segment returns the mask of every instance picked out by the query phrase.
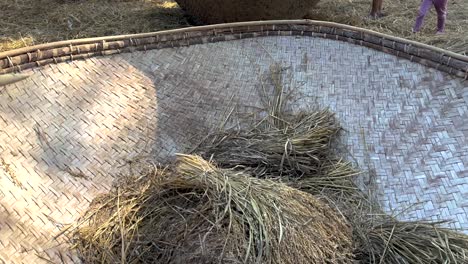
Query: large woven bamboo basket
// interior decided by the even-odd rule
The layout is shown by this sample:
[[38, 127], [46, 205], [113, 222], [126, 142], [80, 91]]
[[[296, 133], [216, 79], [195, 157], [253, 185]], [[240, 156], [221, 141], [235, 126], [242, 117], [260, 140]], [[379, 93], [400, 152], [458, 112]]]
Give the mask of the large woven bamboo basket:
[[0, 135], [0, 263], [38, 263], [80, 262], [60, 233], [70, 223], [75, 222], [98, 194], [108, 191], [112, 183], [127, 166], [129, 160], [150, 158], [163, 161], [178, 152], [183, 152], [196, 146], [210, 130], [219, 127], [229, 114], [253, 114], [262, 108], [261, 90], [274, 65], [281, 66], [284, 84], [290, 92], [291, 110], [304, 111], [316, 107], [328, 107], [334, 112], [347, 132], [342, 136], [347, 158], [368, 172], [363, 175], [363, 188], [373, 181], [372, 187], [386, 211], [396, 213], [400, 219], [449, 219], [453, 228], [468, 228], [468, 157], [467, 153], [468, 77], [468, 57], [418, 43], [358, 28], [326, 22], [302, 20], [286, 20], [225, 24], [141, 34], [65, 41], [34, 46], [0, 53]]
[[321, 0], [259, 0], [255, 1], [249, 0], [177, 0], [176, 2], [191, 15], [204, 23], [208, 24], [247, 21], [272, 20], [277, 19], [297, 19], [304, 18], [308, 11], [316, 5]]

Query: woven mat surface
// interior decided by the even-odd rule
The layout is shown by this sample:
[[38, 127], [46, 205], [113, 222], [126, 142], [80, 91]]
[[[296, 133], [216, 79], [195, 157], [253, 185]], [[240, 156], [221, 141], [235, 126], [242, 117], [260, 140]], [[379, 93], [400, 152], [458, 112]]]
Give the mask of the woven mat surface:
[[293, 89], [291, 108], [295, 111], [310, 109], [316, 106], [329, 107], [336, 112], [346, 132], [343, 141], [349, 151], [349, 156], [365, 170], [363, 184], [375, 182], [374, 189], [388, 212], [397, 212], [402, 219], [453, 219], [452, 228], [468, 228], [468, 170], [463, 166], [468, 166], [468, 115], [468, 83], [433, 69], [367, 48], [331, 40], [305, 37], [266, 37], [260, 38], [116, 55], [52, 65], [25, 71], [32, 75], [29, 79], [0, 88], [0, 263], [40, 263], [50, 258], [53, 262], [80, 262], [69, 250], [64, 237], [54, 238], [65, 224], [74, 222], [97, 194], [108, 191], [113, 181], [127, 168], [128, 159], [151, 157], [163, 161], [175, 153], [193, 147], [212, 128], [220, 124], [233, 107], [240, 113], [253, 112], [261, 106], [260, 93], [261, 79], [269, 75], [271, 65], [278, 64], [283, 68], [285, 86]]

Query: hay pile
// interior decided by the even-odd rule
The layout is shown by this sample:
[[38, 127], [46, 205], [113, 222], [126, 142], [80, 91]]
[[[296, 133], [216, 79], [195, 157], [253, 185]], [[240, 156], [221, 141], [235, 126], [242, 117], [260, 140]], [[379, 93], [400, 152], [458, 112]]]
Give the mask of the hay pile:
[[[336, 138], [339, 127], [330, 111], [320, 111], [289, 118], [272, 116], [250, 128], [210, 134], [201, 145], [195, 151], [211, 161], [192, 155], [179, 155], [175, 164], [164, 167], [154, 167], [146, 173], [127, 178], [110, 193], [96, 199], [74, 234], [75, 246], [86, 263], [183, 263], [377, 263], [381, 264], [444, 263], [465, 263], [468, 259], [468, 236], [441, 227], [440, 223], [399, 221], [388, 215], [353, 183], [353, 177], [358, 173], [350, 163], [337, 158], [330, 145]], [[318, 133], [325, 130], [332, 133]]]
[[272, 20], [283, 19], [301, 19], [307, 14], [308, 10], [314, 7], [320, 0], [258, 0], [254, 1], [248, 0], [175, 0], [187, 13], [201, 21], [202, 23], [211, 24], [246, 21]]
[[81, 257], [88, 263], [289, 263], [374, 263], [385, 264], [468, 263], [468, 236], [440, 227], [442, 223], [420, 222], [402, 222], [386, 214], [370, 195], [361, 191], [353, 181], [359, 171], [350, 163], [341, 159], [336, 144], [341, 128], [333, 114], [328, 109], [296, 114], [289, 113], [285, 94], [278, 69], [272, 66], [273, 96], [267, 97], [265, 117], [242, 128], [223, 130], [210, 134], [188, 155], [179, 155], [175, 162], [165, 166], [141, 166], [143, 172], [126, 177], [109, 193], [94, 200], [91, 207], [71, 234]]
[[227, 169], [221, 169], [197, 156], [179, 156], [176, 164], [164, 169], [157, 169], [139, 180], [133, 178], [112, 192], [95, 200], [92, 208], [85, 217], [86, 225], [80, 228], [76, 234], [78, 249], [86, 263], [223, 263], [351, 263], [352, 256], [351, 233], [345, 222], [327, 206], [311, 195], [273, 181], [254, 178], [244, 173]]
[[[219, 132], [208, 136], [204, 142], [195, 151], [211, 161], [195, 155], [179, 155], [174, 163], [164, 167], [154, 167], [146, 172], [127, 177], [109, 193], [95, 199], [73, 234], [75, 246], [83, 260], [87, 263], [297, 263], [377, 263], [381, 264], [444, 263], [468, 263], [468, 236], [441, 227], [440, 223], [399, 221], [388, 215], [353, 183], [353, 177], [358, 173], [350, 163], [336, 158], [330, 144], [335, 140], [339, 127], [330, 111], [320, 111], [304, 115], [285, 117], [275, 124], [272, 116], [248, 129]], [[334, 131], [330, 135], [319, 131]]]
[[331, 143], [336, 137], [341, 128], [330, 111], [325, 110], [306, 114], [301, 114], [293, 117], [287, 121], [275, 117], [265, 120], [248, 130], [235, 130], [221, 131], [213, 134], [206, 138], [195, 151], [206, 158], [213, 157], [222, 167], [240, 167], [244, 169], [251, 170], [254, 175], [259, 178], [291, 177], [296, 178], [312, 174], [319, 174], [323, 170], [324, 163], [328, 163], [332, 156]]
[[348, 190], [354, 192], [358, 190], [352, 181], [353, 177], [359, 174], [352, 164], [339, 158], [332, 147], [338, 136], [341, 129], [333, 113], [327, 110], [322, 110], [309, 113], [304, 113], [287, 117], [271, 116], [251, 128], [243, 130], [233, 130], [221, 131], [210, 135], [193, 151], [207, 159], [213, 159], [222, 167], [246, 171], [258, 178], [278, 180], [296, 188], [315, 194], [321, 193], [325, 190], [337, 190], [341, 191]]
[[442, 227], [443, 222], [399, 221], [383, 212], [382, 208], [373, 200], [356, 186], [352, 178], [359, 173], [351, 164], [338, 158], [332, 146], [340, 129], [332, 113], [328, 111], [318, 111], [308, 114], [302, 114], [289, 117], [269, 116], [263, 125], [257, 125], [249, 129], [218, 132], [207, 137], [204, 142], [194, 151], [217, 161], [220, 165], [251, 173], [257, 177], [281, 181], [292, 187], [309, 193], [325, 201], [343, 216], [352, 227], [353, 235], [353, 260], [359, 263], [399, 264], [428, 263], [468, 263], [468, 236]]
[[342, 129], [334, 114], [327, 109], [296, 113], [292, 113], [289, 109], [289, 94], [283, 85], [284, 78], [280, 64], [274, 64], [270, 67], [268, 78], [262, 81], [264, 85], [262, 92], [265, 108], [265, 117], [251, 120], [244, 123], [251, 123], [244, 128], [224, 129], [209, 134], [192, 152], [200, 155], [206, 159], [214, 159], [221, 167], [247, 171], [255, 177], [277, 180], [299, 189], [315, 194], [336, 190], [340, 192], [350, 191], [349, 195], [353, 195], [358, 189], [353, 182], [353, 177], [360, 173], [349, 162], [345, 161], [337, 155], [336, 146]]

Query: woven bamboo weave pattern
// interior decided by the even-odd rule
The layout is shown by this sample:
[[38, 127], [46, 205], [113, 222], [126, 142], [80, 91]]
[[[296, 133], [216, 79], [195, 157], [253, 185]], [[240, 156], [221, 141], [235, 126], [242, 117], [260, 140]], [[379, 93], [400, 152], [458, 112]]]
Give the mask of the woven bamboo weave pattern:
[[[379, 199], [388, 211], [404, 212], [399, 217], [403, 219], [453, 219], [453, 228], [468, 228], [468, 148], [467, 139], [468, 83], [461, 78], [373, 49], [336, 40], [305, 36], [270, 36], [182, 47], [139, 51], [65, 62], [24, 70], [31, 78], [0, 88], [0, 263], [45, 263], [44, 257], [58, 263], [78, 261], [73, 252], [69, 252], [64, 238], [52, 239], [61, 231], [61, 226], [77, 219], [96, 195], [106, 191], [131, 159], [150, 156], [161, 160], [194, 147], [207, 132], [221, 123], [234, 106], [239, 113], [252, 112], [261, 107], [259, 91], [262, 77], [268, 75], [272, 64], [279, 64], [290, 78], [287, 85], [292, 88], [292, 110], [299, 111], [316, 106], [329, 107], [335, 112], [346, 130], [343, 142], [349, 151], [349, 159], [353, 159], [374, 178]], [[363, 178], [364, 188], [371, 179]]]

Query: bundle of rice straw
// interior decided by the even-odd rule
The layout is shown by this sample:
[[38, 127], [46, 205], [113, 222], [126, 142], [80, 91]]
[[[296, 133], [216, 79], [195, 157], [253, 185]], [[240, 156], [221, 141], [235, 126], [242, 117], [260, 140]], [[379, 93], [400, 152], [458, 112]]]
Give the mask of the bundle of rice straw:
[[359, 263], [397, 264], [428, 263], [468, 263], [468, 236], [442, 227], [443, 222], [399, 221], [384, 213], [380, 205], [355, 185], [353, 178], [359, 173], [351, 164], [337, 157], [332, 144], [336, 139], [340, 129], [331, 112], [325, 111], [316, 111], [308, 114], [288, 117], [284, 112], [273, 115], [271, 110], [268, 125], [262, 124], [243, 129], [217, 132], [207, 136], [195, 151], [204, 157], [213, 159], [222, 167], [233, 167], [240, 171], [247, 171], [260, 178], [267, 178], [282, 182], [293, 188], [308, 192], [325, 201], [343, 215], [352, 227], [355, 260]]
[[372, 196], [361, 191], [352, 181], [359, 171], [338, 156], [334, 144], [341, 129], [333, 114], [329, 110], [313, 111], [296, 115], [286, 113], [286, 102], [280, 67], [274, 64], [271, 69], [272, 96], [267, 97], [267, 116], [260, 120], [253, 120], [252, 125], [241, 129], [220, 131], [207, 136], [192, 152], [203, 156], [179, 156], [176, 165], [163, 169], [152, 169], [149, 174], [125, 180], [112, 192], [95, 201], [75, 235], [76, 245], [86, 262], [113, 263], [117, 262], [144, 263], [322, 263], [409, 264], [468, 263], [468, 236], [442, 227], [441, 222], [399, 221], [385, 213]]
[[88, 263], [243, 263], [352, 263], [351, 231], [341, 216], [336, 215], [333, 210], [309, 194], [292, 188], [278, 182], [251, 177], [244, 172], [219, 168], [197, 156], [179, 155], [175, 165], [163, 169], [156, 169], [146, 176], [129, 179], [126, 184], [117, 187], [110, 193], [95, 200], [75, 234], [76, 246], [84, 260]]
[[217, 132], [210, 135], [193, 151], [199, 153], [206, 158], [212, 157], [222, 167], [237, 167], [251, 170], [254, 175], [259, 178], [287, 177], [296, 178], [309, 174], [317, 174], [322, 171], [324, 163], [329, 164], [330, 159], [333, 159], [331, 144], [340, 130], [332, 112], [323, 110], [305, 114], [293, 116], [288, 120], [283, 120], [279, 126], [274, 123], [262, 124], [262, 122], [250, 128], [243, 130], [230, 130]]
[[283, 86], [285, 74], [280, 64], [275, 63], [270, 66], [269, 73], [262, 83], [261, 97], [265, 110], [266, 116], [245, 122], [247, 125], [233, 129], [216, 131], [208, 135], [192, 152], [207, 159], [212, 159], [222, 168], [234, 168], [240, 171], [244, 170], [256, 177], [279, 180], [291, 186], [316, 194], [325, 190], [344, 191], [350, 191], [352, 196], [358, 190], [351, 179], [359, 173], [350, 163], [343, 160], [336, 155], [335, 144], [342, 129], [334, 114], [327, 109], [295, 113], [285, 110], [292, 108], [288, 105], [290, 92]]
[[[468, 263], [468, 236], [440, 226], [445, 222], [405, 221], [400, 221], [388, 216], [381, 216], [378, 220], [374, 218], [374, 222], [371, 226], [352, 224], [355, 229], [356, 253], [356, 259], [363, 263], [396, 264], [456, 263]], [[367, 217], [367, 222], [371, 219]]]
[[280, 181], [292, 187], [314, 194], [319, 194], [324, 192], [348, 192], [351, 196], [359, 191], [352, 179], [359, 173], [350, 162], [345, 161], [337, 156], [333, 144], [337, 139], [341, 128], [332, 112], [328, 110], [321, 110], [295, 115], [278, 114], [274, 116], [270, 113], [268, 117], [250, 127], [220, 131], [208, 135], [192, 152], [205, 158], [214, 160], [219, 167], [226, 168], [233, 168], [240, 171], [246, 171], [256, 177]]
[[283, 129], [279, 129], [275, 126], [256, 126], [251, 129], [219, 132], [208, 136], [203, 143], [195, 151], [205, 157], [211, 157], [221, 166], [233, 167], [238, 170], [252, 172], [256, 177], [274, 179], [294, 188], [313, 194], [341, 213], [352, 226], [355, 259], [358, 263], [385, 264], [468, 263], [468, 236], [442, 227], [443, 222], [407, 221], [399, 221], [384, 213], [380, 205], [357, 187], [352, 178], [359, 173], [350, 163], [335, 157], [330, 144], [338, 128], [335, 122], [323, 122], [323, 120], [331, 120], [331, 114], [325, 111], [309, 113], [311, 118], [299, 119], [283, 119]]

